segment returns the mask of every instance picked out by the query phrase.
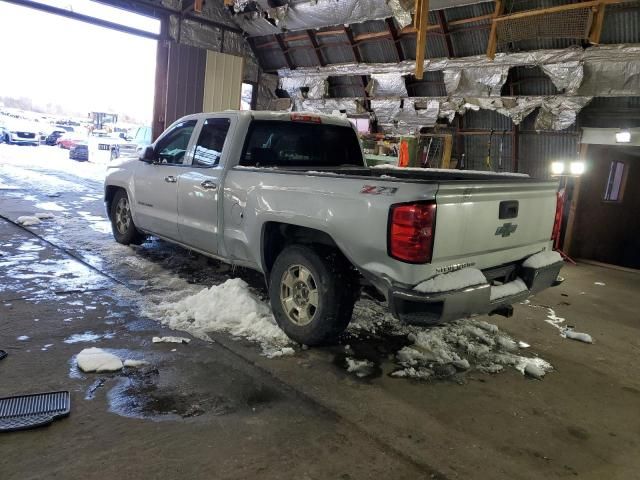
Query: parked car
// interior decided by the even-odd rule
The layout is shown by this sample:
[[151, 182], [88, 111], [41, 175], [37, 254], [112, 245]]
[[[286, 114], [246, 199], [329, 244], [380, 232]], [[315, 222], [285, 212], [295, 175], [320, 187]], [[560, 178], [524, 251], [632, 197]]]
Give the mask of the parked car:
[[11, 119], [9, 120], [5, 120], [2, 129], [2, 140], [8, 144], [21, 144], [37, 146], [39, 145], [40, 139], [39, 132], [37, 128], [29, 122], [23, 120]]
[[81, 142], [86, 141], [86, 137], [82, 136], [75, 132], [67, 132], [58, 138], [56, 143], [60, 148], [69, 149]]
[[45, 138], [45, 142], [43, 142], [47, 145], [54, 146], [57, 144], [57, 140], [61, 137], [67, 133], [67, 131], [65, 130], [60, 129], [56, 128]]
[[552, 247], [558, 224], [556, 183], [511, 174], [450, 170], [366, 168], [356, 132], [348, 119], [314, 114], [271, 112], [228, 112], [190, 115], [175, 122], [136, 160], [116, 162], [109, 167], [105, 182], [105, 201], [115, 240], [123, 244], [141, 243], [147, 235], [154, 235], [209, 256], [263, 272], [276, 322], [293, 340], [311, 346], [334, 340], [347, 326], [362, 285], [373, 288], [386, 299], [394, 316], [408, 323], [433, 324], [478, 314], [495, 313], [509, 316], [513, 304], [556, 283], [563, 261]]
[[89, 152], [87, 143], [81, 142], [71, 147], [69, 151], [69, 158], [73, 160], [84, 161], [88, 161], [89, 157]]

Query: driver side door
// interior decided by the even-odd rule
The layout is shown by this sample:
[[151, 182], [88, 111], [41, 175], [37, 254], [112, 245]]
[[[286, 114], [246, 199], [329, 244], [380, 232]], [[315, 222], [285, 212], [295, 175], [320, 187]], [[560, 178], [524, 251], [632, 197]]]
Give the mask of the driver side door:
[[154, 163], [138, 162], [134, 178], [135, 200], [135, 222], [141, 229], [176, 241], [180, 240], [178, 229], [177, 214], [177, 194], [178, 178], [184, 171], [184, 167], [187, 163], [192, 141], [192, 135], [198, 120], [193, 119], [180, 122], [171, 127], [154, 143], [154, 154], [155, 158]]

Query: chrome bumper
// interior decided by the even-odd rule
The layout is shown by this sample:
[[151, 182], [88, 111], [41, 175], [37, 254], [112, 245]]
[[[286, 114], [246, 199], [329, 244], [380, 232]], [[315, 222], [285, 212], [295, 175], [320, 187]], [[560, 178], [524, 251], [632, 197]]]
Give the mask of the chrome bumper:
[[499, 311], [505, 307], [524, 300], [530, 296], [551, 286], [555, 283], [564, 262], [561, 261], [539, 269], [525, 268], [519, 268], [519, 277], [527, 284], [528, 289], [515, 295], [504, 297], [490, 301], [491, 285], [487, 283], [452, 291], [433, 293], [421, 293], [411, 289], [399, 288], [391, 288], [388, 296], [391, 312], [397, 318], [407, 323], [414, 324], [437, 324], [474, 315], [488, 314]]

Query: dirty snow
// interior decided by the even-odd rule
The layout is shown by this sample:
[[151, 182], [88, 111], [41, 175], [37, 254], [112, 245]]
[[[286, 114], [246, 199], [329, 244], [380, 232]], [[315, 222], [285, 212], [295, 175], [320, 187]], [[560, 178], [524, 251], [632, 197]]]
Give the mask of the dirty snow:
[[502, 298], [515, 295], [528, 290], [526, 285], [519, 277], [517, 279], [511, 282], [501, 285], [493, 286], [491, 287], [490, 300], [493, 301]]
[[35, 216], [21, 216], [16, 219], [17, 223], [23, 226], [31, 226], [36, 225], [41, 223], [40, 219]]
[[83, 349], [76, 357], [79, 369], [85, 372], [111, 372], [121, 370], [123, 367], [123, 363], [118, 357], [99, 348], [91, 347], [93, 348]]
[[148, 308], [146, 314], [160, 319], [162, 323], [173, 329], [186, 331], [199, 338], [209, 341], [211, 340], [207, 333], [214, 332], [226, 332], [235, 337], [241, 337], [260, 344], [265, 355], [269, 357], [280, 356], [291, 353], [292, 342], [277, 325], [268, 305], [260, 300], [251, 293], [246, 282], [238, 278], [234, 278], [179, 300], [163, 302]]
[[124, 368], [125, 367], [136, 368], [147, 366], [151, 364], [147, 361], [141, 360], [126, 359], [123, 363]]
[[486, 283], [486, 279], [480, 270], [473, 268], [462, 268], [464, 269], [449, 273], [440, 274], [415, 286], [414, 290], [423, 293], [433, 293], [457, 290], [471, 286]]
[[190, 343], [191, 339], [185, 337], [169, 336], [165, 336], [161, 337], [153, 337], [152, 340], [153, 343], [178, 343], [182, 344], [182, 343], [186, 344]]
[[522, 266], [528, 268], [532, 268], [536, 269], [545, 267], [552, 264], [562, 261], [562, 257], [558, 252], [554, 251], [542, 251], [526, 259]]
[[45, 212], [36, 212], [34, 216], [40, 220], [52, 219], [56, 217], [53, 214]]
[[374, 367], [374, 363], [367, 360], [360, 360], [349, 357], [346, 357], [345, 360], [347, 368], [347, 372], [354, 373], [357, 377], [362, 378], [371, 375]]
[[593, 343], [593, 339], [589, 334], [581, 332], [574, 332], [573, 327], [565, 325], [565, 318], [558, 316], [553, 308], [545, 306], [528, 303], [527, 305], [532, 308], [541, 308], [546, 310], [546, 315], [545, 322], [553, 326], [559, 330], [561, 337], [581, 341], [585, 343]]
[[553, 369], [552, 365], [540, 358], [518, 355], [518, 343], [506, 334], [500, 331], [497, 326], [481, 320], [473, 319], [464, 319], [428, 329], [414, 328], [408, 337], [414, 344], [402, 348], [396, 355], [396, 360], [404, 368], [393, 373], [393, 376], [417, 378], [424, 379], [436, 374], [445, 366], [450, 365], [458, 370], [474, 369], [490, 373], [497, 373], [510, 366], [524, 374], [529, 370], [539, 373], [539, 369], [545, 372]]

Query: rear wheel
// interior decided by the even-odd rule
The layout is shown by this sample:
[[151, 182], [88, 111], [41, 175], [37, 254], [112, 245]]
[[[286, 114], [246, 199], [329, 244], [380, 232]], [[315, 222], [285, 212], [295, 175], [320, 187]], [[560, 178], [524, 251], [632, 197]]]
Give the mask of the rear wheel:
[[146, 236], [137, 229], [133, 221], [128, 196], [124, 190], [118, 190], [114, 196], [110, 206], [110, 217], [113, 235], [117, 242], [125, 245], [134, 244], [138, 245], [144, 242]]
[[276, 321], [289, 337], [300, 343], [308, 345], [318, 345], [333, 342], [345, 330], [351, 318], [358, 291], [358, 286], [353, 273], [338, 251], [328, 250], [321, 256], [319, 251], [304, 245], [293, 245], [285, 248], [277, 258], [270, 274], [269, 296]]

